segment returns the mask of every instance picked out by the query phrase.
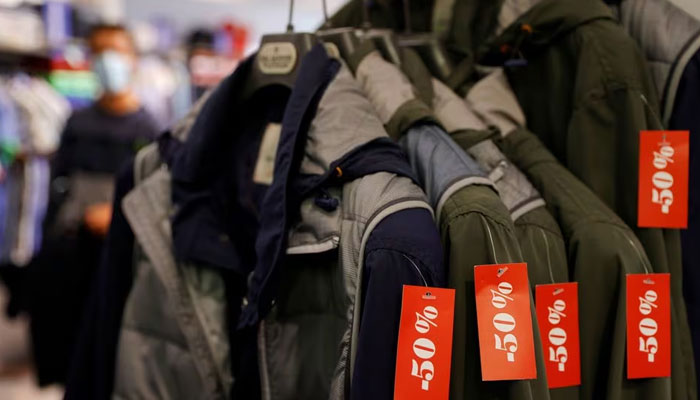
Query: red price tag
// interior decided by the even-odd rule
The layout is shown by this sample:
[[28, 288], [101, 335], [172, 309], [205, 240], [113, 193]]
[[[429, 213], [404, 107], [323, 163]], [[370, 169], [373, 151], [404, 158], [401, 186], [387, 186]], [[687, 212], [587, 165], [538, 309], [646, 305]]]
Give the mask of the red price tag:
[[581, 385], [580, 372], [580, 357], [578, 299], [578, 283], [569, 283], [536, 285], [536, 304], [538, 323], [540, 330], [542, 344], [545, 354], [545, 363], [549, 388], [556, 388]]
[[641, 131], [640, 142], [638, 200], [638, 227], [687, 228], [688, 214], [689, 141], [689, 131]]
[[661, 377], [670, 377], [671, 373], [670, 290], [670, 274], [666, 273], [658, 274], [630, 274], [626, 276], [627, 356], [627, 379]]
[[449, 396], [450, 371], [451, 365], [455, 289], [446, 289], [404, 285], [398, 343], [394, 395], [394, 400], [415, 399], [447, 400]]
[[536, 370], [530, 296], [526, 263], [475, 266], [474, 270], [480, 354], [482, 373], [482, 379], [486, 381], [534, 379], [537, 375]]

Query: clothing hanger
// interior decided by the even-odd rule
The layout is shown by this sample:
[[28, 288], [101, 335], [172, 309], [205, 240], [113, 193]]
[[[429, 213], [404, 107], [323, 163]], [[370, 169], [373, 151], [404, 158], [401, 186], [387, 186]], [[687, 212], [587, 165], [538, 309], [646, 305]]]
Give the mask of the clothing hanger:
[[309, 52], [318, 41], [315, 35], [311, 33], [294, 32], [292, 21], [294, 6], [294, 0], [290, 0], [289, 15], [286, 33], [267, 34], [262, 37], [260, 48], [255, 56], [254, 64], [244, 90], [244, 97], [248, 97], [260, 89], [272, 85], [281, 85], [291, 89], [295, 84], [301, 60], [305, 54]]
[[352, 53], [353, 54], [359, 45], [359, 40], [355, 28], [345, 27], [333, 28], [331, 23], [328, 18], [327, 7], [326, 0], [322, 0], [324, 19], [323, 29], [316, 32], [317, 37], [326, 45], [330, 55], [334, 55], [332, 53], [337, 52], [337, 56], [347, 61]]
[[444, 47], [436, 35], [431, 33], [417, 34], [412, 34], [411, 29], [411, 16], [409, 0], [403, 0], [405, 25], [405, 33], [399, 37], [398, 42], [400, 47], [405, 48], [410, 48], [416, 51], [432, 75], [444, 82], [451, 76], [453, 70], [453, 66]]
[[377, 49], [385, 59], [397, 65], [401, 65], [401, 58], [400, 54], [394, 33], [389, 29], [378, 29], [372, 28], [369, 16], [369, 0], [358, 0], [363, 2], [362, 8], [363, 12], [363, 20], [364, 18], [361, 40], [371, 40]]
[[[333, 44], [342, 58], [346, 60], [359, 46], [362, 40], [371, 40], [385, 59], [397, 65], [401, 65], [401, 59], [394, 33], [388, 29], [373, 29], [369, 20], [369, 4], [367, 0], [357, 0], [362, 2], [363, 20], [363, 25], [361, 31], [354, 28], [346, 27], [332, 28], [326, 13], [326, 23], [323, 25], [328, 28], [317, 32], [318, 37], [324, 42]], [[326, 11], [326, 5], [325, 0], [323, 0], [324, 10], [324, 14]]]
[[396, 65], [402, 65], [401, 56], [398, 47], [396, 37], [393, 31], [389, 29], [376, 29], [372, 28], [363, 32], [362, 40], [371, 40], [385, 59]]

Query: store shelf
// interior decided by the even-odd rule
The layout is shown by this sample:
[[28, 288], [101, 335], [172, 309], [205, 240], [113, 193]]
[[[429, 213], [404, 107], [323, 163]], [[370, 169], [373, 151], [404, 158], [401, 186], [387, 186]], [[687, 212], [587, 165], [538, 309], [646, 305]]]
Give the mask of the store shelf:
[[24, 50], [0, 46], [0, 66], [9, 67], [21, 67], [22, 69], [33, 70], [47, 70], [50, 64], [50, 52], [47, 50]]

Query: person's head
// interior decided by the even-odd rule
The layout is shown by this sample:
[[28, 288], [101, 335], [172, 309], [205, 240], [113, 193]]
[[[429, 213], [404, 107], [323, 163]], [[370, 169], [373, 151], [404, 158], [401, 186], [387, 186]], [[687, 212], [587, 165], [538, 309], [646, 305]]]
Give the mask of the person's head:
[[135, 45], [127, 29], [120, 25], [101, 24], [92, 28], [88, 38], [88, 42], [92, 57], [93, 68], [105, 92], [109, 94], [117, 94], [129, 91], [133, 71], [135, 67], [137, 55]]

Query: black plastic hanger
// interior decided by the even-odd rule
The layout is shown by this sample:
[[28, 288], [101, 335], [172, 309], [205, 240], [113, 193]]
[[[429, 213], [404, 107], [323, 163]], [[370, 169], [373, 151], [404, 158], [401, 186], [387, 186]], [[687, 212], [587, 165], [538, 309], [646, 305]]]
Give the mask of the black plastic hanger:
[[366, 0], [358, 0], [362, 4], [361, 8], [363, 12], [363, 24], [360, 39], [362, 41], [367, 40], [371, 40], [385, 59], [397, 65], [401, 65], [401, 59], [400, 54], [394, 33], [388, 29], [372, 29], [369, 15], [370, 2]]
[[398, 42], [400, 47], [405, 48], [410, 48], [416, 51], [427, 67], [431, 74], [442, 81], [446, 81], [451, 75], [453, 70], [453, 66], [443, 45], [433, 33], [411, 34], [411, 23], [410, 0], [403, 0], [405, 25], [405, 33], [399, 37]]
[[428, 33], [424, 34], [404, 35], [399, 37], [398, 42], [400, 47], [405, 48], [410, 48], [416, 51], [427, 67], [433, 76], [442, 81], [446, 81], [451, 76], [453, 69], [453, 65], [449, 58], [443, 45], [435, 35]]
[[[317, 31], [316, 34], [319, 39], [326, 44], [329, 54], [337, 56], [347, 61], [352, 53], [353, 54], [359, 45], [359, 39], [356, 33], [356, 28], [346, 27], [333, 28], [332, 24], [328, 18], [327, 7], [326, 0], [322, 0], [323, 11], [324, 15], [324, 24], [321, 30]], [[331, 54], [335, 52], [338, 54]]]
[[352, 53], [353, 54], [359, 45], [359, 39], [354, 28], [344, 27], [339, 28], [330, 28], [321, 30], [316, 33], [317, 37], [323, 42], [327, 44], [331, 44], [334, 46], [334, 50], [329, 50], [329, 54], [337, 50], [339, 57], [347, 61]]
[[294, 5], [294, 0], [290, 0], [289, 17], [286, 33], [268, 34], [262, 37], [260, 48], [255, 56], [254, 64], [244, 90], [244, 97], [248, 97], [260, 89], [272, 85], [282, 85], [291, 89], [295, 84], [301, 60], [312, 48], [318, 41], [315, 35], [311, 33], [299, 33], [293, 32], [292, 20]]
[[396, 36], [392, 30], [388, 29], [370, 29], [363, 32], [362, 40], [371, 40], [385, 59], [396, 65], [401, 65], [401, 57], [397, 42]]

